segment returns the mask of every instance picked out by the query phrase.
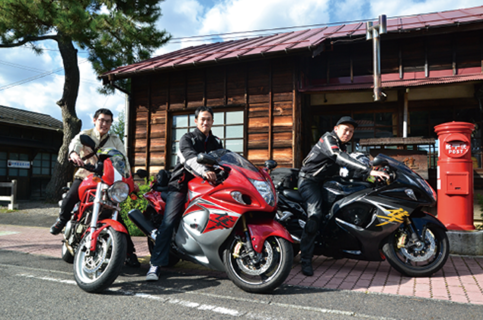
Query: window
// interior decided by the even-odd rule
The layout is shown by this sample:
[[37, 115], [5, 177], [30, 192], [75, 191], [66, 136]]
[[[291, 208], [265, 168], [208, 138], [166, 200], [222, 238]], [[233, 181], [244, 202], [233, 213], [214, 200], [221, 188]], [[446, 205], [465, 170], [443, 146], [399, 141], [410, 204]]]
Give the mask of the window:
[[[225, 148], [243, 155], [244, 127], [244, 111], [226, 111], [222, 112], [214, 112], [214, 123], [212, 127], [212, 133], [220, 139]], [[195, 118], [194, 113], [190, 115], [181, 115], [173, 116], [172, 121], [172, 128], [170, 165], [172, 169], [177, 161], [177, 152], [179, 148], [179, 141], [184, 134], [193, 130], [196, 128]]]
[[[13, 177], [28, 177], [28, 173], [29, 169], [28, 169], [8, 168], [8, 176]], [[13, 160], [28, 161], [28, 155], [26, 154], [13, 153], [9, 153], [8, 158], [9, 160]]]
[[56, 162], [56, 156], [55, 154], [43, 153], [38, 153], [35, 157], [33, 162], [32, 171], [33, 175], [39, 175], [50, 176], [52, 172], [54, 166]]
[[7, 153], [5, 152], [0, 152], [0, 176], [6, 176], [7, 172]]

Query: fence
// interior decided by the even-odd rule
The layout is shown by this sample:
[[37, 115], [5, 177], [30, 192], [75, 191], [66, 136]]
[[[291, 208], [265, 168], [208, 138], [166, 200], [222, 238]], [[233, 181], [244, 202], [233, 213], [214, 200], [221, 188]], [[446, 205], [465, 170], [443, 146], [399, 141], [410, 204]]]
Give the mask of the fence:
[[7, 201], [11, 203], [8, 205], [8, 209], [11, 210], [18, 209], [18, 205], [16, 202], [17, 184], [17, 180], [12, 180], [12, 182], [1, 182], [0, 184], [0, 188], [11, 188], [11, 195], [9, 196], [0, 196], [0, 201]]

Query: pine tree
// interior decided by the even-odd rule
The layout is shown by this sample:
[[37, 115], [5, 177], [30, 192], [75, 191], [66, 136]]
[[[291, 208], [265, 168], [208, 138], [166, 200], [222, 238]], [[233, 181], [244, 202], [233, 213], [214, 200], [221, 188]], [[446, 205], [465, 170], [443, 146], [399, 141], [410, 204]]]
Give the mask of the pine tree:
[[[10, 48], [29, 44], [35, 52], [40, 53], [39, 41], [56, 41], [63, 63], [65, 77], [62, 97], [56, 103], [61, 108], [64, 131], [63, 144], [59, 151], [57, 164], [54, 169], [53, 175], [47, 187], [47, 200], [55, 202], [59, 199], [62, 187], [72, 178], [73, 170], [67, 159], [68, 146], [73, 137], [80, 131], [81, 123], [76, 114], [75, 108], [79, 87], [79, 74], [77, 48], [88, 51], [88, 58], [97, 74], [99, 75], [116, 67], [148, 59], [153, 51], [168, 41], [171, 36], [164, 31], [158, 31], [154, 26], [161, 13], [158, 3], [162, 0], [0, 0], [0, 48]], [[106, 93], [112, 92], [113, 88], [108, 85], [99, 91]]]

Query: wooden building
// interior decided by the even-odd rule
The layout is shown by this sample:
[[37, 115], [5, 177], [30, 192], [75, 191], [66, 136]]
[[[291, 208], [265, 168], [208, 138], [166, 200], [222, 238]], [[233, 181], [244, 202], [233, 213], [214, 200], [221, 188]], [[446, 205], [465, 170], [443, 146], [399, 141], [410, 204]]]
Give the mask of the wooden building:
[[[44, 197], [46, 187], [51, 177], [53, 168], [57, 160], [58, 150], [62, 144], [63, 134], [63, 127], [62, 122], [48, 115], [29, 111], [2, 106], [0, 106], [0, 182], [9, 182], [13, 180], [17, 180], [17, 199], [23, 200], [35, 198], [39, 199]], [[0, 190], [0, 194], [5, 195], [10, 194], [10, 190]]]
[[[350, 150], [390, 148], [429, 152], [429, 177], [435, 173], [437, 147], [434, 125], [450, 121], [468, 121], [478, 125], [472, 140], [472, 152], [478, 174], [481, 170], [481, 116], [483, 92], [483, 6], [437, 13], [391, 18], [387, 22], [387, 34], [381, 35], [381, 53], [382, 89], [386, 96], [383, 102], [375, 102], [373, 95], [373, 43], [366, 40], [366, 26], [363, 22], [344, 25], [334, 25], [267, 36], [190, 47], [111, 71], [101, 77], [105, 83], [127, 78], [131, 79], [129, 118], [130, 128], [129, 133], [130, 159], [134, 169], [147, 168], [152, 174], [161, 168], [174, 166], [176, 143], [182, 134], [194, 127], [192, 114], [197, 107], [204, 105], [213, 107], [215, 114], [214, 134], [221, 138], [229, 149], [242, 153], [253, 163], [260, 165], [267, 159], [275, 159], [281, 166], [300, 167], [303, 159], [320, 135], [332, 129], [336, 121], [343, 115], [350, 115], [359, 123]], [[400, 142], [403, 135], [405, 110], [407, 110], [407, 137]]]

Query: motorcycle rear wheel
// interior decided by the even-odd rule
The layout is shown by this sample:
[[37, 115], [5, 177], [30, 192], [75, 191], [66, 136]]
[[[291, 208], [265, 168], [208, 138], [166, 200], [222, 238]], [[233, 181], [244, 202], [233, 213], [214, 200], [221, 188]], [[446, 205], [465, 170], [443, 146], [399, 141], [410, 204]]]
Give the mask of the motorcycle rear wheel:
[[125, 261], [127, 248], [127, 242], [126, 237], [123, 233], [115, 231], [112, 227], [107, 227], [100, 232], [97, 242], [96, 251], [90, 255], [88, 255], [87, 241], [88, 235], [83, 238], [74, 257], [74, 277], [79, 287], [86, 292], [96, 293], [104, 291], [113, 283], [120, 273]]
[[393, 268], [405, 276], [414, 277], [427, 277], [439, 271], [444, 265], [449, 255], [449, 242], [446, 232], [442, 229], [433, 225], [427, 225], [426, 235], [424, 241], [424, 248], [413, 250], [402, 248], [398, 248], [397, 244], [400, 236], [399, 231], [392, 234], [382, 248], [383, 252], [386, 256], [388, 261]]
[[264, 293], [272, 291], [283, 283], [289, 274], [292, 267], [293, 259], [293, 249], [291, 244], [285, 239], [278, 237], [270, 237], [265, 240], [261, 258], [258, 263], [253, 264], [250, 257], [247, 256], [246, 247], [244, 244], [236, 239], [232, 239], [223, 254], [223, 259], [228, 277], [239, 287], [245, 291], [256, 293]]

